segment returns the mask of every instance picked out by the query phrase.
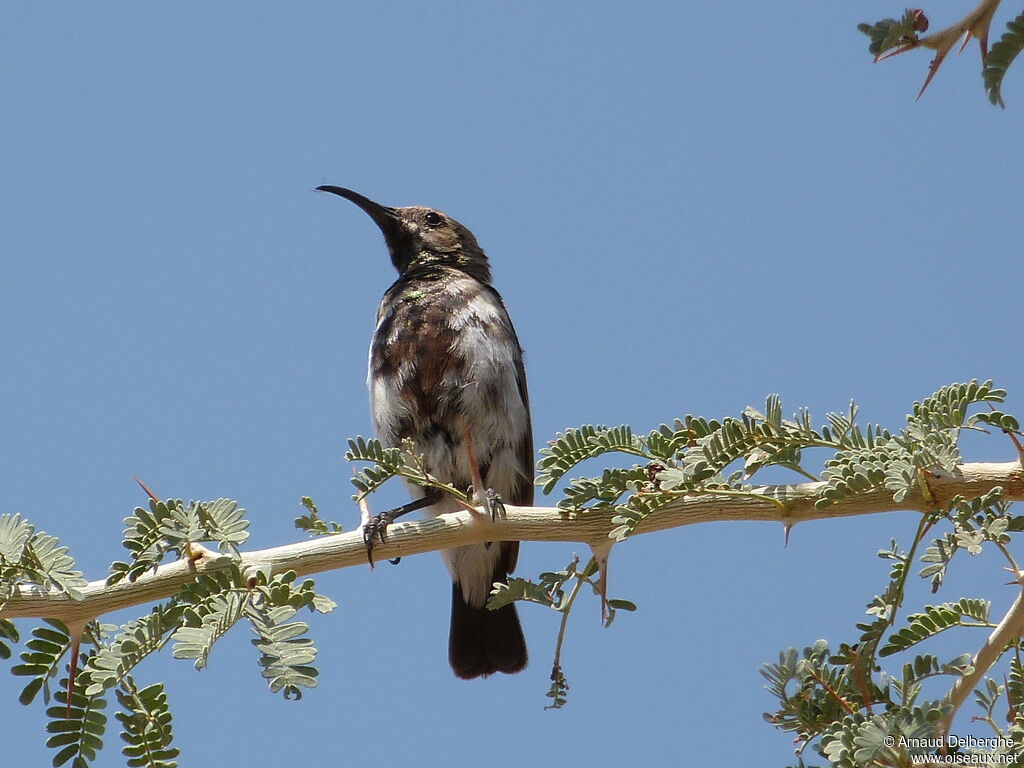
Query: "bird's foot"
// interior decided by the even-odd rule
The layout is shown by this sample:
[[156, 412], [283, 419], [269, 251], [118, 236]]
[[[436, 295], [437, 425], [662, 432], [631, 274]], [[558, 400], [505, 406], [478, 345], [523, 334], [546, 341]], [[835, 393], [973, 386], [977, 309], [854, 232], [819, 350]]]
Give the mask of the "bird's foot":
[[498, 517], [505, 518], [506, 514], [505, 506], [502, 502], [499, 494], [494, 489], [490, 488], [485, 489], [483, 494], [479, 494], [472, 485], [469, 488], [469, 496], [475, 505], [484, 507], [490, 515], [491, 522], [494, 522]]
[[493, 488], [487, 488], [485, 494], [486, 506], [493, 522], [499, 517], [504, 519], [506, 515], [505, 507], [498, 493]]
[[[499, 517], [506, 518], [506, 511], [498, 493], [493, 488], [486, 488], [482, 496], [476, 492], [474, 487], [470, 485], [469, 494], [471, 499], [475, 505], [485, 507], [490, 517], [492, 523]], [[484, 542], [486, 550], [490, 548], [493, 542]], [[473, 512], [478, 515], [479, 513]]]
[[[364, 509], [363, 537], [369, 563], [372, 569], [374, 563], [372, 553], [374, 544], [378, 541], [382, 544], [387, 544], [386, 528], [399, 517], [413, 511], [418, 510], [436, 503], [440, 497], [440, 492], [430, 488], [421, 498], [413, 500], [397, 508], [382, 512], [371, 518]], [[399, 564], [400, 557], [388, 561], [394, 564]]]
[[[364, 545], [365, 545], [368, 562], [371, 568], [375, 565], [373, 557], [373, 549], [376, 542], [387, 544], [386, 528], [395, 520], [395, 514], [391, 511], [386, 511], [369, 518], [362, 528]], [[388, 561], [394, 564], [398, 564], [400, 557]]]

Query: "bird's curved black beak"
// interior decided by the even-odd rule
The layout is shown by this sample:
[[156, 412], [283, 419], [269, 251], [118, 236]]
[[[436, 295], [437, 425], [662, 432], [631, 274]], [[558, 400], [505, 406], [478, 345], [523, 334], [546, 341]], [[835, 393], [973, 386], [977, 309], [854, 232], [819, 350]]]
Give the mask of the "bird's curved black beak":
[[332, 185], [322, 185], [317, 187], [317, 191], [328, 192], [342, 197], [354, 203], [370, 216], [382, 231], [387, 240], [401, 233], [401, 220], [395, 208], [385, 206], [375, 202], [364, 196], [352, 190]]

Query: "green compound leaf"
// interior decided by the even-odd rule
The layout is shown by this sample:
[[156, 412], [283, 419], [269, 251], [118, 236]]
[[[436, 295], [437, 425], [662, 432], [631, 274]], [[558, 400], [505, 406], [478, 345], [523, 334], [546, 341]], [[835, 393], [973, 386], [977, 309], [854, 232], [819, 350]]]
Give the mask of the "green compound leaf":
[[647, 467], [635, 465], [627, 469], [610, 468], [605, 470], [600, 477], [574, 478], [564, 492], [564, 497], [558, 502], [558, 506], [565, 509], [580, 509], [591, 501], [598, 502], [593, 506], [608, 506], [616, 503], [625, 493], [638, 491], [649, 481], [650, 471]]
[[348, 440], [349, 449], [344, 456], [347, 462], [369, 462], [374, 465], [363, 469], [351, 481], [358, 491], [352, 498], [360, 500], [377, 489], [393, 477], [399, 474], [405, 463], [401, 450], [394, 448], [384, 448], [378, 439], [365, 439], [360, 436]]
[[21, 692], [19, 702], [24, 705], [29, 705], [40, 691], [43, 691], [44, 702], [49, 703], [51, 694], [49, 681], [59, 673], [61, 661], [70, 646], [70, 637], [66, 628], [61, 622], [54, 620], [45, 620], [50, 627], [37, 627], [32, 630], [32, 637], [26, 644], [26, 650], [20, 653], [22, 663], [12, 667], [11, 672], [17, 676], [26, 676], [32, 678]]
[[676, 419], [671, 427], [663, 424], [656, 430], [651, 431], [646, 439], [647, 449], [653, 458], [672, 459], [676, 457], [686, 448], [693, 445], [697, 440], [714, 432], [722, 427], [720, 422], [687, 415], [682, 419]]
[[1009, 675], [1007, 683], [1007, 696], [1010, 709], [1015, 712], [1018, 723], [1024, 719], [1024, 665], [1018, 653], [1010, 658]]
[[250, 603], [245, 610], [245, 615], [257, 637], [250, 642], [261, 651], [260, 665], [263, 669], [262, 675], [268, 682], [271, 692], [283, 691], [285, 699], [302, 699], [302, 688], [316, 688], [318, 671], [313, 665], [318, 652], [311, 639], [303, 636], [308, 630], [308, 625], [302, 621], [288, 622], [298, 611], [290, 606], [255, 605]]
[[204, 502], [190, 501], [187, 505], [180, 499], [159, 500], [151, 499], [148, 510], [138, 507], [131, 516], [124, 518], [123, 544], [132, 557], [129, 562], [116, 561], [111, 566], [107, 584], [114, 584], [123, 580], [134, 581], [145, 572], [156, 568], [168, 553], [180, 557], [186, 554], [190, 545], [207, 542], [216, 543], [220, 553], [237, 558], [239, 548], [247, 539], [249, 522], [244, 516], [245, 511], [233, 501], [225, 499]]
[[548, 691], [545, 695], [550, 699], [552, 703], [545, 707], [545, 710], [553, 710], [562, 708], [566, 705], [568, 693], [570, 687], [567, 679], [560, 665], [555, 665], [552, 670], [550, 677], [552, 683]]
[[908, 625], [891, 635], [879, 651], [879, 655], [883, 657], [905, 650], [951, 627], [964, 626], [963, 618], [967, 617], [983, 625], [988, 626], [989, 601], [963, 598], [955, 603], [944, 603], [938, 606], [926, 606], [923, 613], [910, 614], [907, 618]]
[[793, 647], [779, 653], [778, 663], [765, 663], [759, 673], [768, 681], [767, 690], [779, 700], [780, 708], [774, 712], [765, 714], [765, 719], [780, 730], [802, 734], [819, 733], [844, 715], [843, 702], [856, 699], [859, 695], [850, 685], [842, 670], [829, 662], [830, 652], [827, 643], [822, 639], [800, 652]]
[[290, 621], [299, 609], [304, 607], [324, 613], [334, 609], [334, 602], [315, 592], [312, 579], [296, 585], [296, 573], [290, 571], [275, 577], [268, 582], [261, 576], [253, 594], [253, 599], [245, 606], [244, 613], [257, 637], [251, 642], [261, 651], [260, 666], [272, 692], [282, 691], [286, 699], [301, 699], [303, 688], [314, 688], [317, 684], [318, 670], [313, 666], [318, 651], [310, 638], [304, 636], [308, 630], [308, 624], [300, 621]]
[[960, 677], [972, 671], [972, 654], [966, 653], [948, 662], [942, 662], [936, 657], [930, 654], [918, 655], [903, 665], [901, 678], [892, 680], [892, 687], [905, 706], [913, 706], [921, 691], [921, 683], [930, 678], [940, 676]]
[[740, 418], [727, 417], [720, 422], [706, 423], [714, 428], [691, 441], [688, 447], [681, 451], [680, 460], [681, 467], [686, 476], [685, 484], [697, 485], [711, 481], [719, 482], [718, 477], [730, 464], [740, 459], [745, 459], [743, 473], [748, 479], [764, 467], [775, 465], [807, 474], [801, 467], [802, 450], [807, 447], [828, 444], [832, 442], [812, 427], [810, 413], [805, 409], [801, 409], [794, 420], [783, 419], [781, 398], [775, 394], [768, 394], [763, 412], [748, 406]]
[[[898, 473], [907, 465], [912, 464], [912, 456], [894, 441], [878, 442], [874, 447], [841, 450], [826, 462], [822, 478], [827, 484], [821, 491], [821, 497], [816, 503], [817, 508], [823, 508], [841, 500], [890, 483], [895, 486], [901, 477]], [[891, 474], [886, 471], [893, 467]]]
[[122, 726], [121, 739], [127, 744], [121, 749], [130, 768], [176, 768], [179, 750], [173, 746], [172, 720], [163, 683], [158, 683], [139, 690], [130, 676], [125, 678], [124, 683], [115, 693], [122, 711], [115, 713], [115, 717]]
[[80, 600], [84, 597], [82, 591], [88, 584], [81, 571], [77, 569], [74, 561], [69, 554], [69, 547], [61, 546], [57, 538], [35, 529], [23, 550], [20, 564], [13, 564], [14, 571], [20, 570], [20, 577], [15, 580], [58, 590], [75, 600]]
[[609, 532], [609, 538], [615, 541], [623, 541], [632, 535], [638, 525], [648, 516], [662, 506], [671, 497], [664, 495], [655, 495], [647, 496], [633, 495], [626, 502], [615, 507], [616, 513], [612, 520], [615, 527]]
[[134, 510], [134, 514], [124, 518], [123, 544], [131, 556], [130, 562], [115, 561], [110, 568], [111, 574], [107, 580], [107, 584], [114, 584], [123, 580], [134, 581], [148, 570], [155, 569], [170, 547], [163, 534], [164, 524], [170, 520], [173, 503], [150, 499], [149, 510], [139, 507]]
[[289, 571], [268, 580], [264, 573], [257, 574], [254, 580], [246, 583], [236, 565], [227, 571], [202, 575], [181, 590], [177, 598], [182, 604], [182, 621], [186, 624], [173, 633], [174, 657], [195, 659], [197, 669], [206, 666], [212, 646], [244, 616], [258, 636], [253, 642], [262, 652], [260, 664], [273, 692], [284, 690], [285, 698], [301, 698], [301, 688], [315, 687], [318, 672], [312, 665], [317, 652], [310, 639], [301, 636], [309, 629], [305, 623], [288, 621], [302, 608], [325, 613], [336, 607], [333, 601], [315, 592], [312, 579], [297, 583], [295, 571]]
[[682, 468], [688, 482], [700, 483], [713, 478], [724, 470], [728, 465], [759, 447], [765, 437], [754, 418], [746, 413], [742, 419], [730, 418], [724, 419], [718, 429], [698, 439], [694, 445], [682, 454]]
[[295, 518], [294, 524], [297, 529], [307, 531], [311, 536], [330, 535], [343, 532], [343, 527], [338, 523], [331, 521], [325, 521], [320, 518], [317, 506], [311, 497], [304, 496], [299, 500], [309, 513]]
[[983, 686], [974, 690], [974, 700], [983, 711], [985, 718], [990, 721], [994, 721], [994, 709], [1001, 701], [1004, 687], [1000, 685], [990, 678], [986, 676], [983, 680]]
[[633, 455], [645, 456], [643, 442], [633, 434], [631, 429], [628, 425], [612, 428], [599, 426], [585, 425], [560, 433], [540, 452], [542, 457], [538, 464], [537, 484], [541, 485], [545, 494], [549, 493], [563, 476], [576, 465], [586, 460], [606, 453], [621, 452]]
[[1009, 432], [1020, 433], [1020, 425], [1018, 419], [1012, 415], [998, 411], [992, 411], [990, 412], [983, 412], [975, 415], [970, 419], [969, 424], [985, 424], [997, 429]]
[[173, 633], [174, 646], [172, 654], [174, 658], [195, 659], [195, 669], [202, 669], [207, 665], [209, 654], [215, 642], [226, 634], [241, 618], [247, 595], [241, 590], [236, 589], [227, 592], [211, 594], [189, 608], [201, 615], [200, 623], [196, 626], [182, 626]]
[[863, 429], [855, 422], [860, 408], [851, 401], [847, 414], [831, 413], [825, 414], [829, 424], [821, 429], [823, 441], [833, 444], [838, 449], [872, 449], [877, 443], [886, 442], [892, 438], [890, 432], [876, 425], [869, 424]]
[[60, 705], [47, 708], [46, 715], [49, 719], [46, 730], [51, 734], [45, 745], [59, 750], [51, 762], [56, 767], [73, 760], [73, 768], [86, 768], [96, 757], [103, 744], [103, 738], [106, 728], [107, 717], [104, 711], [107, 702], [102, 696], [88, 697], [80, 693], [77, 686], [71, 698], [71, 707], [67, 706], [67, 679], [61, 681], [62, 690], [57, 691], [54, 697]]
[[932, 429], [949, 429], [963, 426], [968, 416], [968, 407], [972, 404], [984, 402], [1004, 402], [1006, 391], [993, 386], [992, 379], [979, 384], [976, 378], [967, 383], [955, 383], [944, 387], [922, 401], [914, 403], [912, 412], [908, 417], [908, 422], [919, 424]]
[[987, 94], [992, 104], [1003, 106], [1001, 94], [1001, 86], [1007, 70], [1024, 47], [1024, 13], [1007, 23], [1008, 31], [994, 44], [989, 52], [983, 72], [983, 79]]
[[122, 626], [112, 642], [100, 648], [91, 655], [89, 663], [83, 670], [81, 679], [85, 695], [92, 696], [121, 684], [135, 667], [147, 656], [163, 647], [167, 635], [177, 628], [182, 614], [182, 608], [172, 601], [154, 608], [152, 612]]
[[239, 549], [248, 539], [249, 522], [245, 517], [245, 510], [234, 501], [222, 498], [212, 501], [194, 503], [201, 525], [201, 541], [211, 541], [217, 543], [219, 551], [223, 554], [239, 557]]
[[815, 505], [824, 508], [836, 502], [879, 487], [884, 487], [892, 491], [894, 501], [899, 502], [918, 485], [919, 470], [939, 467], [951, 473], [962, 460], [957, 445], [958, 431], [979, 418], [969, 417], [968, 408], [973, 404], [985, 402], [1001, 402], [1005, 397], [1005, 391], [994, 387], [991, 380], [980, 383], [975, 379], [965, 384], [955, 383], [942, 388], [924, 400], [914, 403], [912, 413], [907, 416], [907, 429], [897, 436], [875, 427], [869, 427], [866, 437], [856, 429], [854, 423], [856, 412], [852, 407], [849, 418], [830, 414], [831, 429], [822, 429], [823, 438], [838, 438], [846, 445], [827, 461], [822, 479], [827, 483]]
[[937, 592], [945, 577], [951, 560], [956, 553], [960, 549], [955, 534], [949, 533], [942, 537], [934, 540], [926, 549], [920, 561], [930, 564], [921, 569], [919, 574], [921, 578], [932, 578], [931, 589], [932, 594]]
[[0, 619], [0, 659], [9, 659], [12, 653], [11, 647], [6, 641], [17, 643], [21, 638], [16, 626], [11, 621]]
[[634, 435], [629, 425], [623, 425], [618, 427], [598, 430], [591, 440], [592, 444], [596, 447], [599, 453], [618, 452], [643, 455], [643, 442]]
[[920, 11], [916, 9], [907, 9], [903, 17], [899, 20], [891, 18], [883, 19], [873, 24], [863, 23], [857, 25], [857, 29], [865, 34], [870, 38], [869, 51], [877, 59], [881, 54], [890, 49], [909, 44], [914, 44], [918, 41], [917, 33], [920, 29], [919, 18]]
[[532, 602], [549, 607], [553, 607], [553, 600], [548, 589], [531, 581], [520, 578], [510, 578], [507, 583], [496, 582], [486, 604], [489, 609], [494, 610], [517, 601]]
[[18, 514], [2, 514], [0, 518], [0, 568], [17, 564], [22, 561], [26, 547], [33, 533], [33, 526], [25, 520]]

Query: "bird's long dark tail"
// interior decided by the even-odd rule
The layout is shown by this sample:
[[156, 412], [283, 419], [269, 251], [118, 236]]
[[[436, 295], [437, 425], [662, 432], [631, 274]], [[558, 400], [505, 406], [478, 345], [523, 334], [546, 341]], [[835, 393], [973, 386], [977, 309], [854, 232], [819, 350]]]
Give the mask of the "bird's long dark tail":
[[[464, 599], [460, 586], [456, 581], [453, 585], [451, 619], [449, 641], [449, 661], [456, 676], [463, 679], [471, 679], [499, 672], [509, 674], [518, 672], [525, 668], [528, 658], [525, 640], [514, 603], [492, 611], [484, 607], [477, 608], [470, 605]], [[500, 563], [492, 581], [504, 581], [506, 577]]]

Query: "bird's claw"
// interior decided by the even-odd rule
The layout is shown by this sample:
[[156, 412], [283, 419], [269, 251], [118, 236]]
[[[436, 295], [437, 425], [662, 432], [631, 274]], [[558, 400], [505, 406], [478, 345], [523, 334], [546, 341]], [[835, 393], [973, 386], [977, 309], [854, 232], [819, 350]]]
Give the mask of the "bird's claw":
[[[506, 518], [506, 511], [498, 493], [494, 489], [490, 488], [485, 489], [482, 500], [476, 492], [472, 484], [469, 488], [470, 498], [479, 506], [483, 506], [487, 509], [492, 523], [499, 517]], [[486, 549], [490, 549], [492, 542], [489, 541], [484, 543]]]
[[506, 518], [506, 511], [498, 493], [493, 488], [488, 488], [485, 493], [486, 506], [491, 516], [492, 523], [499, 517]]
[[[365, 545], [368, 562], [371, 568], [374, 566], [373, 549], [375, 542], [378, 541], [382, 544], [387, 544], [386, 530], [388, 525], [394, 522], [394, 516], [388, 512], [383, 512], [371, 517], [362, 527], [364, 545]], [[396, 558], [392, 563], [397, 563], [398, 558]]]
[[472, 485], [469, 488], [469, 495], [475, 504], [485, 507], [490, 516], [491, 522], [493, 522], [500, 517], [503, 518], [506, 516], [506, 511], [499, 494], [492, 488], [485, 489], [482, 498], [477, 493]]

